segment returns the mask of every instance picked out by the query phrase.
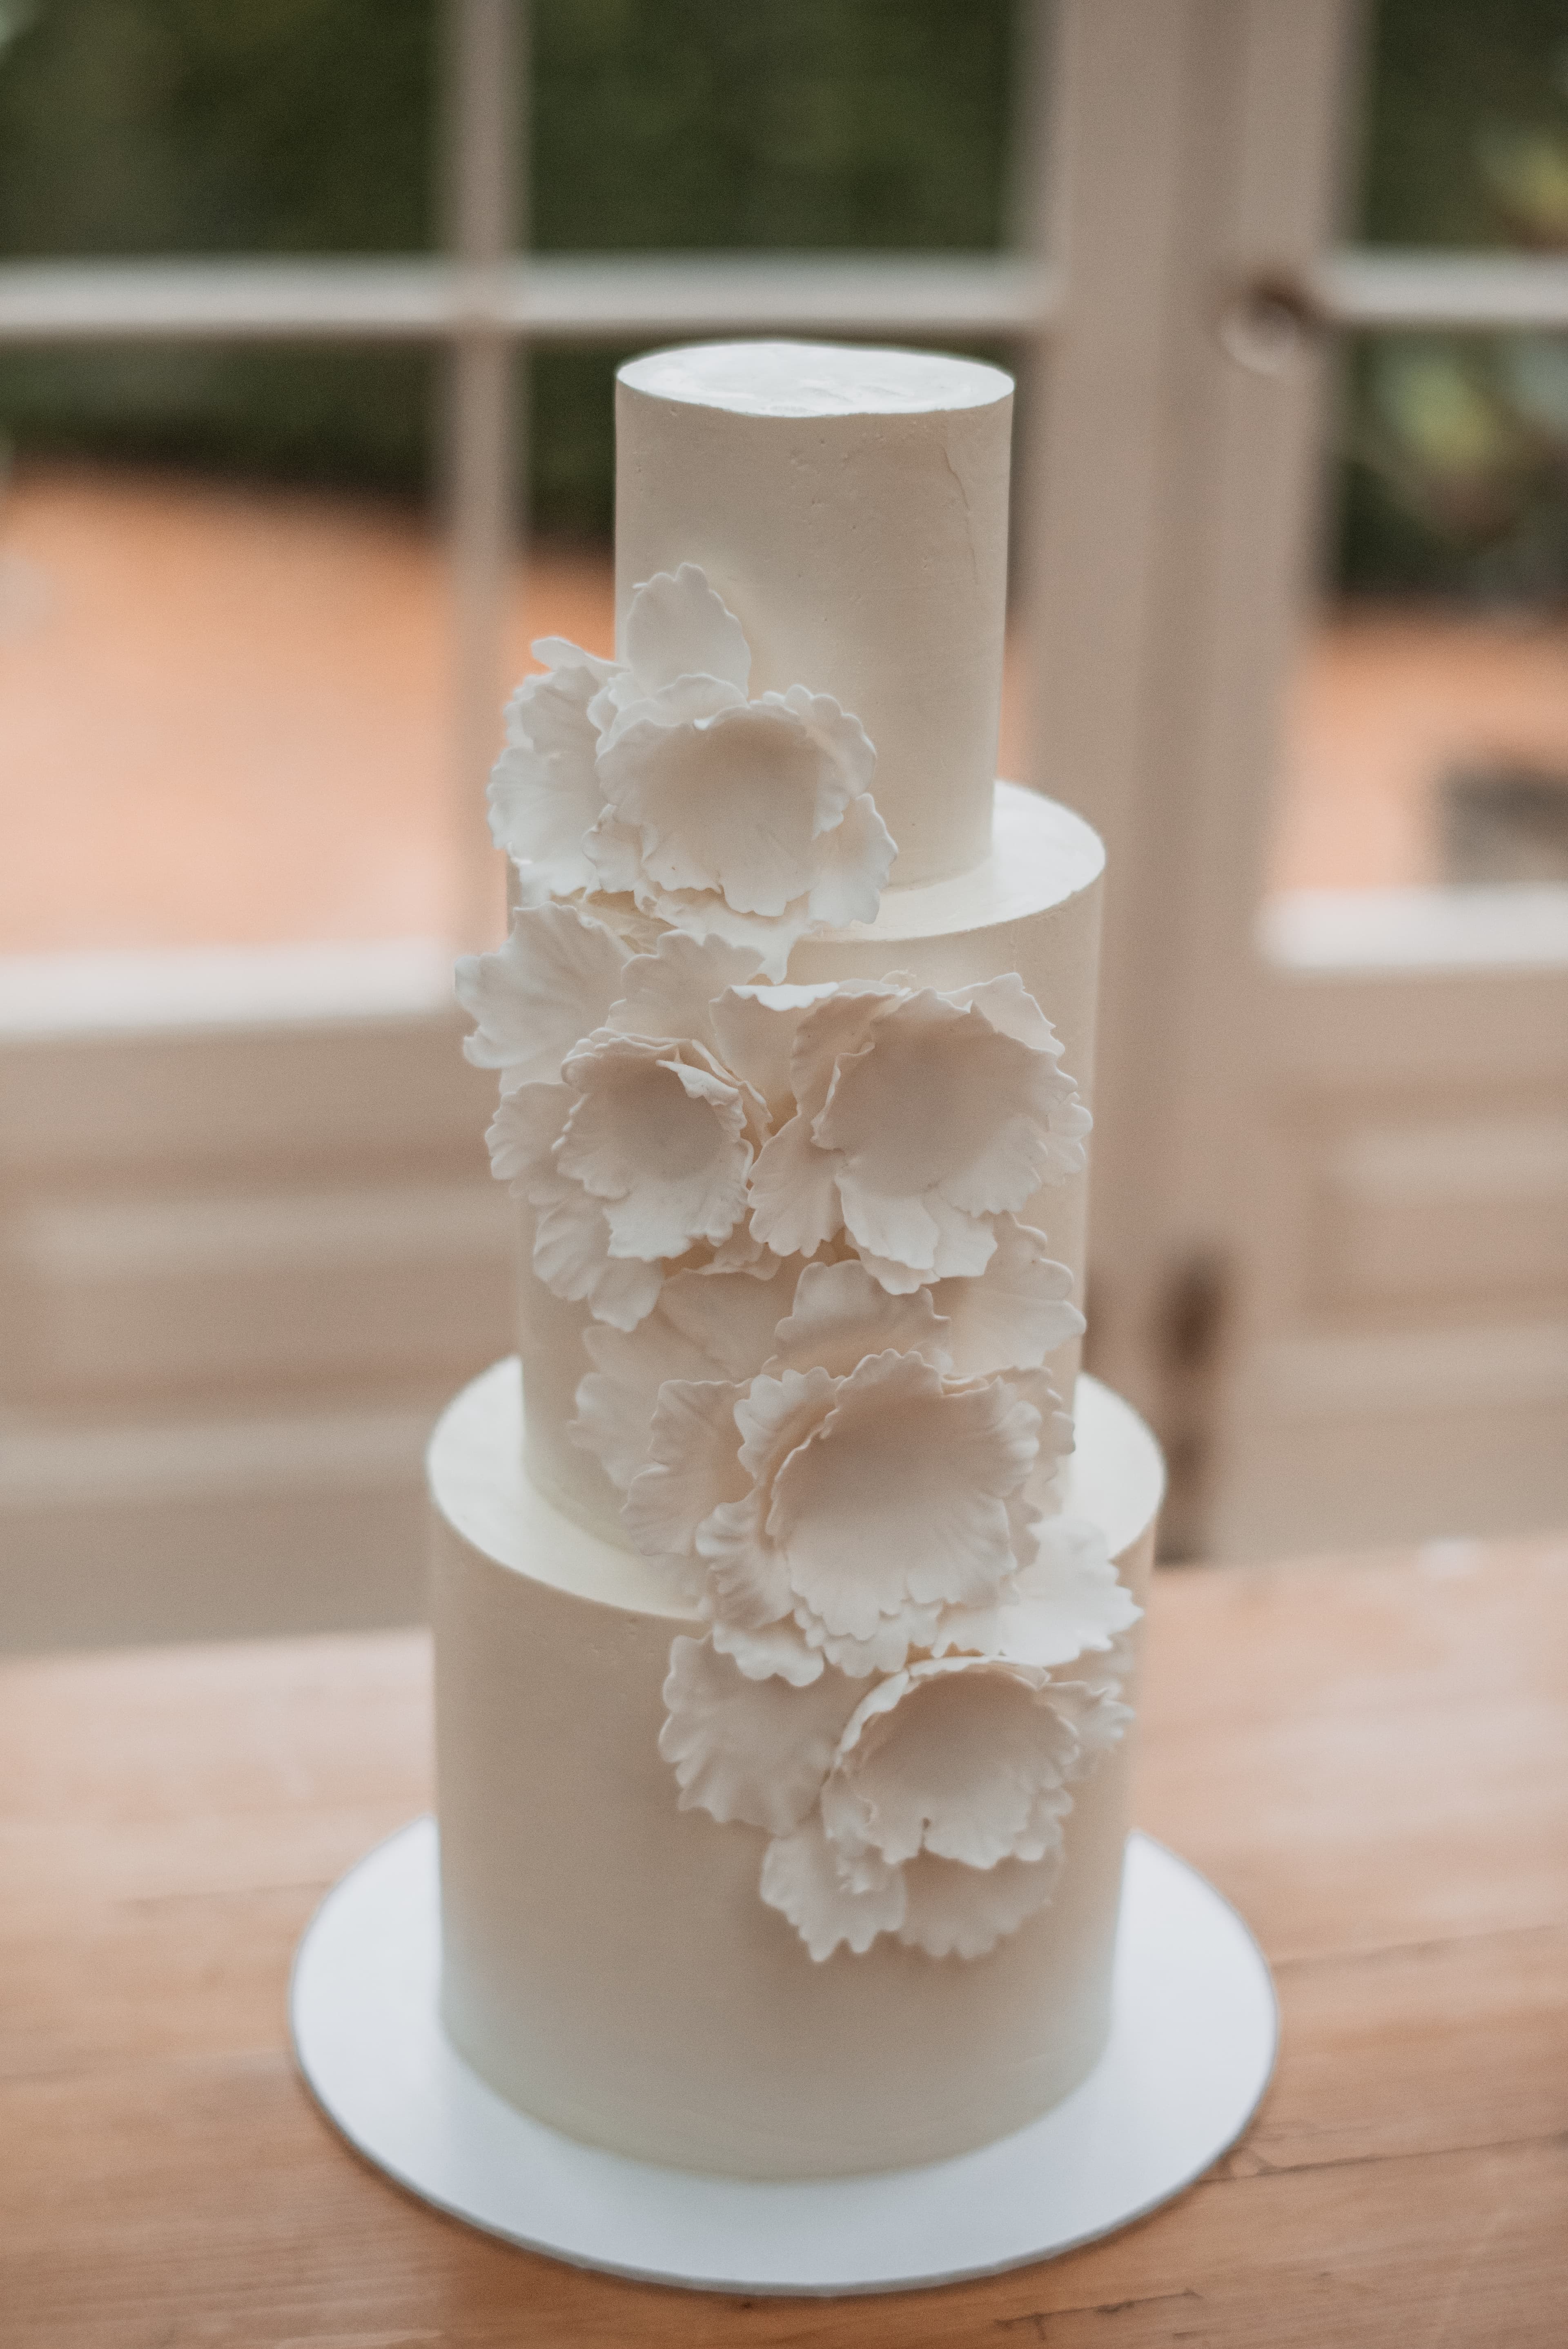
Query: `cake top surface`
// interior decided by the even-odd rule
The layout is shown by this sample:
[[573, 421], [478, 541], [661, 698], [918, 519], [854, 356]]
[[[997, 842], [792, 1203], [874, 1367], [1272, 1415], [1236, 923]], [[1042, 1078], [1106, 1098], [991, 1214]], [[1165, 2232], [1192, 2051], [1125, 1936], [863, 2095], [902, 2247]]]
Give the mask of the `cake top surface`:
[[794, 341], [746, 341], [689, 346], [644, 356], [622, 367], [618, 379], [640, 393], [746, 415], [797, 418], [951, 411], [992, 406], [1012, 394], [1012, 378], [996, 367], [948, 355], [909, 350]]

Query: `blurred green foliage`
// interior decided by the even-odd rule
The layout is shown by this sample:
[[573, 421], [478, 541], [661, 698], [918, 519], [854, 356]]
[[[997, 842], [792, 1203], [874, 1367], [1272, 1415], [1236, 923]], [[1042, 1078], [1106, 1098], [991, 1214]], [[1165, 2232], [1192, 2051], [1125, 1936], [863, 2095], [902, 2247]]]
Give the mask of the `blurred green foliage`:
[[[1015, 0], [535, 0], [531, 223], [542, 249], [985, 247], [1005, 234]], [[437, 243], [440, 10], [429, 0], [0, 0], [0, 255], [397, 252]], [[1568, 357], [1560, 340], [1374, 339], [1347, 354], [1338, 569], [1344, 585], [1487, 595], [1568, 593]], [[0, 355], [0, 418], [20, 446], [155, 457], [281, 478], [421, 491], [438, 439], [439, 362], [418, 350], [181, 347]], [[1568, 247], [1568, 15], [1557, 0], [1380, 0], [1373, 18], [1360, 232], [1374, 243]], [[533, 512], [542, 529], [601, 535], [611, 513], [610, 378], [620, 353], [541, 354], [531, 366]]]
[[[0, 253], [16, 256], [405, 251], [430, 241], [435, 56], [430, 6], [419, 0], [0, 0]], [[430, 443], [432, 360], [419, 350], [221, 348], [203, 345], [0, 353], [0, 418], [18, 446], [157, 457], [271, 476], [406, 488], [424, 481]]]
[[[1447, 594], [1472, 599], [1563, 598], [1568, 592], [1568, 342], [1560, 336], [1368, 336], [1346, 353], [1337, 572], [1349, 590]], [[1385, 0], [1373, 16], [1359, 233], [1370, 244], [1568, 249], [1568, 9], [1554, 0]]]
[[[779, 0], [752, 10], [717, 0], [535, 0], [531, 217], [539, 247], [608, 251], [688, 247], [988, 247], [1000, 234], [1011, 0]], [[428, 0], [0, 0], [0, 254], [407, 252], [436, 242], [440, 11]], [[20, 445], [167, 456], [276, 475], [418, 489], [428, 478], [438, 410], [438, 365], [416, 352], [187, 348], [14, 355], [0, 358], [0, 412]], [[609, 530], [612, 475], [610, 381], [622, 353], [543, 353], [531, 365], [533, 511], [541, 528], [599, 535]]]

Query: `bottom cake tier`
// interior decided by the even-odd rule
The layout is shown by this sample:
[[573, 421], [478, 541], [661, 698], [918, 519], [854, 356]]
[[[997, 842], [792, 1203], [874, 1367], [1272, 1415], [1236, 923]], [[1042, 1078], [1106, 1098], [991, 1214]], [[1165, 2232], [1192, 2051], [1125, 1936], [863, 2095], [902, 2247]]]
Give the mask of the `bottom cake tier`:
[[[436, 1528], [433, 1587], [443, 1949], [441, 2017], [456, 2049], [500, 2096], [573, 2136], [643, 2159], [709, 2173], [771, 2178], [841, 2175], [926, 2162], [981, 2146], [1035, 2119], [1086, 2077], [1106, 2042], [1126, 1830], [1130, 1732], [1077, 1789], [1051, 1901], [985, 1957], [935, 1959], [888, 1939], [815, 1962], [790, 1925], [758, 1894], [765, 1833], [679, 1809], [676, 1780], [656, 1752], [671, 1640], [691, 1625], [663, 1594], [654, 1568], [573, 1523], [534, 1490], [523, 1474], [519, 1366], [510, 1360], [473, 1381], [443, 1415], [429, 1453]], [[1066, 1507], [1100, 1525], [1121, 1578], [1141, 1600], [1150, 1568], [1163, 1470], [1154, 1439], [1127, 1404], [1087, 1377], [1079, 1381]]]

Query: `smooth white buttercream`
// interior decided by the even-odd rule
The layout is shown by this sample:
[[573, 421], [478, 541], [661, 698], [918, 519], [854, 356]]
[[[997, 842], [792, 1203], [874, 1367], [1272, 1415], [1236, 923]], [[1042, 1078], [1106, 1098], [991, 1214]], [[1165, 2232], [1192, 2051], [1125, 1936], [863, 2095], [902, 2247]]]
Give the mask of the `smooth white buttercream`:
[[751, 653], [750, 695], [803, 686], [853, 713], [876, 748], [875, 805], [899, 849], [892, 879], [905, 886], [948, 876], [979, 863], [988, 846], [999, 713], [1005, 614], [1012, 381], [997, 369], [930, 354], [782, 343], [713, 345], [639, 358], [622, 369], [617, 383], [616, 582], [623, 658], [634, 590], [656, 574], [696, 564], [739, 622]]

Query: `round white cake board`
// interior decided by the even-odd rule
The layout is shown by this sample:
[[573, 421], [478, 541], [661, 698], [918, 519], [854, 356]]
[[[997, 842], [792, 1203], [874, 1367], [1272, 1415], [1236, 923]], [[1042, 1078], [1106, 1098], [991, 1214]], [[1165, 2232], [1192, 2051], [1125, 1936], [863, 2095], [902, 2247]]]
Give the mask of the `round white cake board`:
[[438, 2016], [439, 1935], [436, 1828], [427, 1817], [370, 1852], [327, 1896], [299, 1946], [291, 1989], [291, 2025], [300, 2065], [322, 2108], [354, 2147], [415, 2195], [488, 2232], [578, 2265], [688, 2287], [748, 2293], [851, 2293], [940, 2284], [1039, 2260], [1112, 2230], [1181, 2191], [1240, 2135], [1259, 2102], [1274, 2065], [1278, 2020], [1267, 1964], [1241, 1919], [1192, 1868], [1141, 1835], [1130, 1838], [1109, 2045], [1089, 2078], [1037, 2122], [976, 2152], [914, 2168], [815, 2181], [760, 2182], [699, 2175], [635, 2161], [577, 2141], [516, 2110], [490, 2090], [449, 2045]]

